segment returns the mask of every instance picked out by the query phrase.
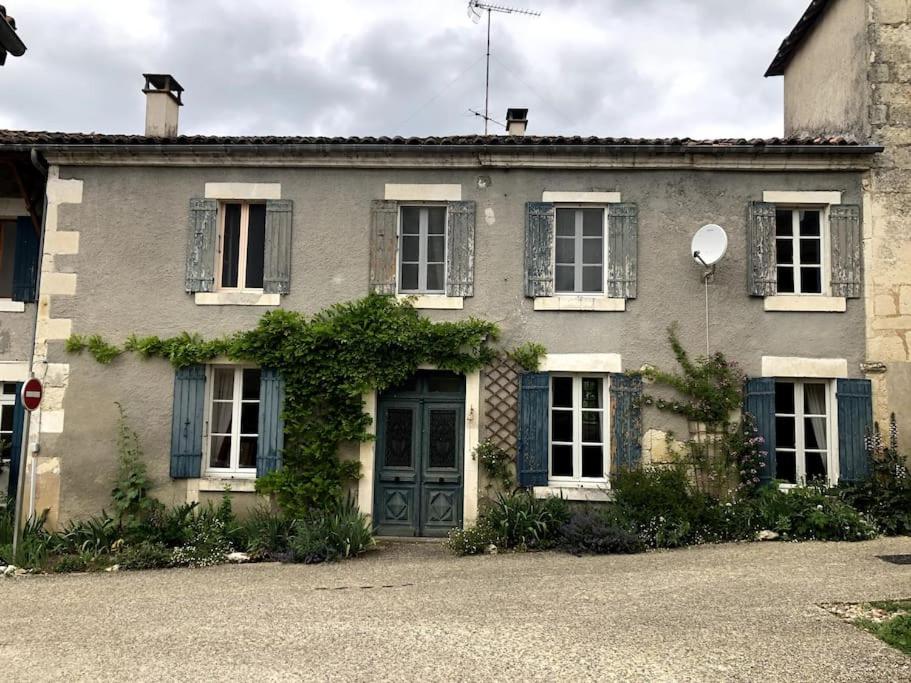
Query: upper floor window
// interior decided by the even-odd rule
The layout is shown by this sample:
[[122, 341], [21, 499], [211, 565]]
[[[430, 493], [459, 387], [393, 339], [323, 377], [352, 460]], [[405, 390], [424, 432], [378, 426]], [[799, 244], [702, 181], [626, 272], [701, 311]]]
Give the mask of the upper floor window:
[[213, 474], [235, 474], [255, 476], [256, 471], [259, 424], [261, 371], [257, 368], [228, 366], [212, 366], [211, 371], [211, 391], [209, 409], [209, 425], [207, 443], [207, 470]]
[[775, 478], [789, 483], [802, 484], [818, 480], [825, 481], [832, 478], [833, 464], [833, 450], [830, 444], [831, 414], [831, 401], [828, 381], [777, 381], [775, 385], [776, 459]]
[[605, 427], [607, 398], [607, 385], [603, 376], [591, 375], [560, 375], [551, 377], [550, 398], [550, 447], [549, 478], [551, 482], [603, 483], [607, 481], [608, 463], [608, 452]]
[[216, 280], [220, 290], [263, 290], [266, 214], [266, 207], [265, 203], [226, 202], [221, 205], [221, 216], [218, 246], [218, 270]]
[[399, 291], [403, 293], [444, 294], [446, 287], [446, 217], [447, 210], [445, 206], [402, 206], [400, 214], [400, 230], [399, 265], [400, 277]]
[[775, 231], [777, 270], [777, 294], [822, 294], [826, 289], [823, 254], [824, 248], [823, 213], [820, 209], [790, 208], [776, 208]]
[[581, 294], [604, 293], [604, 281], [605, 242], [604, 238], [605, 212], [603, 208], [556, 208], [555, 254], [554, 258], [555, 274], [555, 292]]

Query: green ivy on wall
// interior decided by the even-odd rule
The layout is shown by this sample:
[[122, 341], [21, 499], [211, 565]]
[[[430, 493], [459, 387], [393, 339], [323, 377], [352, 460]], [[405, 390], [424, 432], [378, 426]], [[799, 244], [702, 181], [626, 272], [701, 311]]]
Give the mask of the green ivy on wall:
[[86, 348], [99, 362], [108, 363], [123, 351], [167, 359], [176, 367], [205, 363], [220, 357], [277, 369], [285, 381], [283, 468], [257, 480], [257, 491], [275, 495], [280, 506], [291, 515], [300, 515], [313, 508], [326, 509], [342, 495], [344, 481], [359, 477], [359, 462], [339, 460], [338, 453], [342, 443], [369, 441], [370, 417], [364, 413], [363, 393], [372, 390], [382, 390], [403, 383], [424, 363], [461, 374], [476, 371], [496, 357], [491, 344], [500, 332], [495, 324], [474, 318], [456, 322], [433, 322], [419, 314], [409, 302], [374, 294], [357, 301], [335, 305], [311, 317], [289, 310], [274, 310], [263, 315], [256, 328], [212, 341], [187, 332], [172, 338], [131, 336], [120, 350], [97, 337], [73, 337], [67, 343], [67, 351], [80, 352]]

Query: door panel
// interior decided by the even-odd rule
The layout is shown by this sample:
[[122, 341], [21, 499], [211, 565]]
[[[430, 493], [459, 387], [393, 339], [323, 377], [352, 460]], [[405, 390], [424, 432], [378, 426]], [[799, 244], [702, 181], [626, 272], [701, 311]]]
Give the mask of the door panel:
[[418, 466], [418, 453], [420, 446], [420, 401], [395, 400], [383, 402], [378, 412], [377, 459], [377, 484], [375, 490], [374, 518], [378, 533], [389, 535], [412, 536], [417, 534], [418, 519], [416, 505], [419, 476]]

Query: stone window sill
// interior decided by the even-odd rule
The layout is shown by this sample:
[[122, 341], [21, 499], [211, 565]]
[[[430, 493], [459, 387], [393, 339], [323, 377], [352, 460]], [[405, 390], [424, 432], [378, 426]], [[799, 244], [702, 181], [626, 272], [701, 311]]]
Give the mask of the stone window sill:
[[560, 295], [549, 297], [537, 297], [534, 301], [534, 311], [583, 311], [606, 312], [620, 312], [625, 311], [625, 299], [602, 296], [585, 296]]
[[272, 293], [267, 294], [260, 292], [197, 292], [194, 297], [196, 305], [231, 305], [254, 306], [280, 306], [280, 294]]
[[228, 488], [232, 492], [251, 493], [255, 492], [255, 478], [251, 477], [222, 477], [214, 475], [196, 480], [198, 483], [198, 490], [202, 492], [221, 492]]
[[571, 501], [600, 502], [610, 502], [614, 500], [614, 493], [609, 489], [607, 484], [600, 484], [578, 485], [564, 484], [566, 485], [537, 486], [532, 489], [536, 498], [559, 497]]
[[452, 297], [444, 295], [422, 295], [400, 294], [396, 296], [400, 300], [409, 300], [415, 309], [441, 310], [462, 310], [464, 303], [463, 297]]
[[24, 312], [25, 308], [24, 302], [18, 301], [14, 301], [10, 299], [0, 299], [0, 312]]
[[764, 301], [764, 310], [771, 312], [846, 312], [846, 298], [815, 295], [779, 295], [766, 297]]

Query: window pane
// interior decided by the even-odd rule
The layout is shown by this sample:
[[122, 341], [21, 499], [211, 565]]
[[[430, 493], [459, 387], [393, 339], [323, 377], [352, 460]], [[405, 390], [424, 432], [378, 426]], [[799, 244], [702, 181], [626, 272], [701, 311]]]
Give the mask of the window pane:
[[441, 206], [439, 207], [432, 207], [428, 208], [428, 235], [445, 235], [445, 226], [446, 208]]
[[802, 264], [808, 265], [821, 263], [821, 240], [814, 238], [800, 240], [800, 260]]
[[249, 220], [247, 242], [246, 265], [246, 288], [263, 288], [264, 258], [264, 245], [266, 208], [264, 204], [255, 204], [249, 206]]
[[463, 383], [462, 376], [452, 373], [440, 372], [442, 373], [434, 373], [427, 376], [427, 392], [458, 393], [462, 391]]
[[238, 287], [238, 275], [240, 244], [240, 228], [241, 204], [226, 204], [224, 208], [225, 212], [225, 221], [222, 245], [222, 268], [221, 287]]
[[402, 279], [401, 288], [404, 291], [415, 291], [418, 289], [419, 281], [419, 266], [416, 264], [403, 264], [401, 268], [401, 275]]
[[260, 396], [261, 371], [257, 368], [247, 368], [242, 371], [243, 382], [242, 387], [242, 399], [247, 400], [258, 400]]
[[603, 380], [600, 378], [582, 378], [582, 408], [602, 408], [602, 398], [603, 396], [602, 385]]
[[[0, 430], [8, 433], [13, 431], [13, 406], [5, 405], [0, 410]], [[5, 491], [0, 491], [0, 495], [5, 495]]]
[[815, 450], [827, 450], [826, 419], [820, 417], [804, 418], [804, 430], [805, 448]]
[[826, 415], [826, 383], [804, 383], [804, 413], [808, 415]]
[[403, 207], [401, 211], [402, 227], [402, 233], [417, 235], [419, 234], [419, 219], [420, 209], [417, 207]]
[[240, 437], [239, 462], [239, 468], [256, 468], [257, 446], [257, 437], [254, 436]]
[[384, 462], [387, 467], [410, 467], [412, 462], [413, 411], [409, 409], [391, 409], [386, 412]]
[[581, 476], [587, 478], [600, 478], [604, 476], [603, 467], [603, 450], [602, 446], [582, 446], [582, 469]]
[[573, 415], [571, 411], [565, 410], [552, 410], [552, 441], [557, 442], [573, 442]]
[[573, 403], [572, 398], [572, 388], [573, 380], [569, 377], [554, 377], [552, 381], [552, 388], [553, 394], [552, 405], [555, 407], [572, 407]]
[[556, 209], [556, 236], [571, 237], [575, 235], [575, 209]]
[[794, 269], [789, 266], [777, 268], [777, 293], [795, 293], [794, 273]]
[[575, 271], [574, 266], [556, 266], [555, 273], [556, 277], [555, 288], [557, 292], [573, 292], [575, 287], [574, 283]]
[[583, 264], [594, 264], [601, 265], [603, 260], [603, 239], [588, 238], [583, 240]]
[[227, 403], [217, 402], [219, 403], [213, 403], [211, 417], [211, 424], [210, 429], [212, 434], [228, 434], [232, 432], [233, 409], [233, 404], [229, 402]]
[[776, 446], [783, 448], [796, 448], [795, 425], [795, 418], [791, 417], [776, 417]]
[[820, 236], [820, 212], [816, 210], [799, 211], [800, 223], [800, 234], [803, 236]]
[[233, 399], [234, 368], [226, 367], [218, 367], [214, 369], [213, 383], [213, 399], [218, 400], [229, 400]]
[[430, 265], [427, 266], [427, 291], [442, 291], [444, 288], [444, 278], [445, 266], [441, 262], [440, 264]]
[[822, 289], [821, 284], [821, 269], [817, 267], [808, 267], [810, 268], [800, 267], [801, 279], [801, 291], [804, 293], [821, 293]]
[[582, 292], [601, 292], [603, 288], [602, 266], [585, 266], [583, 269], [583, 280], [582, 284], [583, 288]]
[[431, 409], [429, 423], [429, 464], [431, 468], [457, 468], [457, 414], [455, 410], [449, 409]]
[[783, 209], [778, 209], [776, 212], [776, 235], [781, 236], [789, 236], [793, 234], [793, 219], [791, 210]]
[[2, 385], [2, 392], [4, 395], [11, 396], [9, 395], [15, 396], [17, 392], [16, 389], [16, 383], [8, 382], [4, 382]]
[[231, 436], [212, 436], [211, 440], [209, 464], [209, 467], [228, 468], [230, 465]]
[[575, 260], [575, 240], [571, 238], [557, 238], [555, 246], [555, 259], [557, 263], [568, 264], [573, 264]]
[[562, 476], [569, 477], [573, 476], [572, 457], [572, 446], [564, 445], [553, 445], [551, 448], [551, 476]]
[[427, 249], [427, 258], [428, 262], [442, 263], [445, 259], [445, 237], [441, 236], [432, 236], [428, 238]]
[[601, 426], [602, 412], [583, 411], [581, 416], [582, 422], [582, 442], [589, 443], [603, 443]]
[[824, 453], [808, 453], [806, 456], [806, 478], [808, 483], [814, 480], [826, 478], [826, 470]]
[[776, 382], [775, 389], [775, 412], [781, 414], [795, 414], [794, 384], [789, 382]]
[[603, 209], [582, 209], [583, 219], [583, 236], [603, 236]]
[[420, 240], [419, 236], [413, 235], [404, 235], [402, 239], [402, 250], [401, 257], [403, 262], [419, 262], [419, 254]]
[[243, 403], [241, 407], [241, 419], [240, 434], [250, 434], [254, 435], [258, 434], [259, 403]]
[[781, 480], [792, 483], [796, 483], [796, 465], [795, 454], [792, 452], [786, 452], [776, 451], [776, 469], [775, 478]]
[[11, 298], [14, 272], [15, 251], [16, 239], [16, 224], [12, 221], [0, 221], [0, 298]]
[[776, 240], [776, 257], [778, 265], [787, 265], [793, 263], [793, 240], [789, 238]]

